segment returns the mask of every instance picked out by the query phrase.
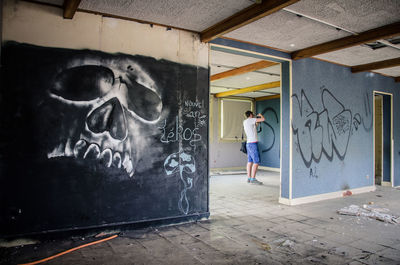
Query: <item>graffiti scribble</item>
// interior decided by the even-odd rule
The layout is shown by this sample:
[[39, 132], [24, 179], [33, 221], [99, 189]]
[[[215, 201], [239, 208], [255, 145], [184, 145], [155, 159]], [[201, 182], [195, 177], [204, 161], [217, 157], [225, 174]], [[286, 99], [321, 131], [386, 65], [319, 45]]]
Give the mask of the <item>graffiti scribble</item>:
[[[274, 146], [276, 137], [274, 129], [269, 122], [270, 121], [265, 120], [263, 123], [269, 127], [272, 133], [272, 143], [266, 148], [262, 150], [262, 154], [263, 153], [270, 151], [273, 147]], [[274, 118], [275, 116], [276, 124], [279, 124], [279, 121], [278, 116], [276, 112], [273, 108], [269, 107], [266, 107], [262, 112], [263, 116], [267, 116], [266, 115], [267, 112], [271, 112], [271, 114]]]
[[180, 194], [180, 198], [178, 204], [179, 209], [186, 215], [189, 210], [189, 202], [187, 197], [186, 192], [193, 187], [193, 178], [187, 177], [185, 178], [184, 172], [191, 174], [195, 172], [196, 170], [194, 158], [193, 156], [180, 150], [179, 152], [171, 154], [165, 159], [164, 166], [165, 171], [167, 175], [171, 175], [177, 172], [179, 172], [180, 179], [182, 180], [184, 187]]
[[[316, 112], [302, 89], [300, 99], [297, 94], [292, 95], [293, 101], [293, 113], [292, 128], [293, 132], [297, 137], [297, 145], [296, 149], [300, 152], [303, 161], [308, 169], [311, 165], [312, 161], [319, 163], [323, 153], [329, 161], [333, 161], [334, 153], [341, 160], [345, 159], [350, 137], [354, 124], [356, 131], [361, 122], [367, 131], [369, 127], [364, 125], [361, 115], [357, 113], [353, 116], [351, 110], [345, 108], [343, 104], [327, 89], [323, 86], [321, 94], [321, 98], [323, 109], [321, 112]], [[369, 102], [364, 102], [366, 107], [366, 111], [368, 111]], [[367, 96], [366, 101], [369, 101]]]

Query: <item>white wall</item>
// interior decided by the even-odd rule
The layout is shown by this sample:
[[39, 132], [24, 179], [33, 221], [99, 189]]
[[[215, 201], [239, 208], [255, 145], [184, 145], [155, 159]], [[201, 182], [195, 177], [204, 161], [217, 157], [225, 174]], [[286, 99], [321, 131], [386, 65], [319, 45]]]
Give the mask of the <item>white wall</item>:
[[6, 41], [10, 40], [42, 46], [81, 49], [90, 49], [113, 53], [139, 54], [160, 59], [165, 59], [179, 63], [197, 65], [203, 67], [208, 67], [208, 45], [200, 42], [198, 34], [175, 29], [168, 30], [164, 27], [155, 25], [152, 27], [148, 24], [141, 24], [136, 22], [104, 17], [98, 15], [81, 12], [77, 12], [72, 20], [63, 19], [61, 8], [54, 7], [21, 1], [3, 0], [3, 16], [2, 25], [3, 29], [2, 40]]

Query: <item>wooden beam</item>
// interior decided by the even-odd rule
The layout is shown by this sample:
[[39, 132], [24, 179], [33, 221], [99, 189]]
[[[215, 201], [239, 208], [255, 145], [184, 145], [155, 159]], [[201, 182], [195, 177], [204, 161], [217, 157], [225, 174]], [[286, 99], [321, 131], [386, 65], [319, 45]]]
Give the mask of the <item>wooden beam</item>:
[[276, 82], [267, 83], [259, 85], [243, 88], [219, 93], [215, 94], [215, 97], [223, 97], [241, 94], [257, 91], [267, 89], [278, 87], [280, 87], [280, 81], [276, 81]]
[[400, 34], [400, 21], [395, 23], [391, 24], [374, 29], [369, 30], [361, 33], [357, 35], [354, 35], [331, 41], [321, 44], [313, 46], [300, 50], [291, 53], [292, 59], [296, 60], [334, 51], [358, 45], [376, 40], [381, 39], [389, 38]]
[[267, 96], [255, 98], [256, 101], [260, 101], [273, 99], [280, 98], [280, 94], [277, 95]]
[[205, 30], [200, 33], [200, 38], [202, 42], [208, 42], [216, 38], [234, 30], [240, 27], [244, 26], [261, 18], [265, 16], [269, 15], [282, 9], [299, 1], [300, 0], [264, 0], [259, 4], [254, 4], [248, 7], [212, 26]]
[[395, 81], [396, 82], [400, 82], [400, 76], [396, 77], [394, 77]]
[[63, 16], [66, 19], [72, 19], [78, 8], [79, 4], [80, 4], [81, 0], [64, 0], [63, 9], [64, 9]]
[[371, 63], [360, 65], [355, 66], [351, 67], [351, 71], [352, 73], [356, 73], [365, 71], [369, 71], [379, 69], [392, 67], [399, 66], [400, 64], [400, 57], [398, 58], [397, 58], [381, 61]]
[[233, 76], [240, 75], [246, 73], [255, 71], [261, 69], [278, 64], [279, 63], [262, 60], [262, 61], [257, 62], [252, 64], [250, 64], [234, 69], [216, 74], [212, 75], [210, 78], [211, 81], [213, 81]]

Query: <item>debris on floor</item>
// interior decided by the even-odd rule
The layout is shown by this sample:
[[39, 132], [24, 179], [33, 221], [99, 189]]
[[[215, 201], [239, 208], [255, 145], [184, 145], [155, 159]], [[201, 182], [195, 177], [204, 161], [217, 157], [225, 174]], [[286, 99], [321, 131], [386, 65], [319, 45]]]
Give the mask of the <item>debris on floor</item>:
[[345, 207], [337, 211], [339, 214], [344, 215], [359, 216], [366, 217], [378, 220], [384, 222], [394, 224], [400, 224], [400, 217], [397, 217], [387, 213], [389, 210], [385, 208], [378, 208], [372, 207], [368, 205], [363, 205], [362, 207], [355, 205], [350, 205], [349, 207]]
[[343, 196], [344, 197], [353, 195], [351, 194], [353, 193], [349, 190], [346, 191], [342, 193], [344, 194], [342, 194]]
[[281, 246], [286, 247], [293, 248], [295, 244], [293, 241], [289, 240], [285, 240], [281, 245]]

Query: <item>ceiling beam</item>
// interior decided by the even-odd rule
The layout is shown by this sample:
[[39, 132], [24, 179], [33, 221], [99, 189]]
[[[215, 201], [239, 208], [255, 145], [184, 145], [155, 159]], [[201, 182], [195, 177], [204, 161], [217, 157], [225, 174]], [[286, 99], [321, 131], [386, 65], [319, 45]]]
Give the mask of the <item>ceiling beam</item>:
[[391, 24], [363, 32], [357, 35], [354, 35], [331, 41], [317, 45], [313, 46], [300, 50], [292, 52], [291, 55], [292, 59], [296, 60], [334, 51], [346, 48], [381, 39], [389, 38], [400, 34], [400, 21], [395, 23]]
[[221, 79], [229, 77], [243, 74], [261, 69], [278, 64], [279, 63], [262, 60], [258, 62], [250, 64], [237, 68], [223, 72], [216, 74], [212, 75], [210, 78], [211, 81], [215, 81]]
[[282, 9], [299, 1], [300, 0], [264, 0], [259, 4], [254, 4], [248, 7], [212, 26], [205, 30], [200, 33], [200, 38], [202, 42], [208, 42], [216, 38], [248, 24], [257, 20], [265, 16], [269, 15]]
[[366, 64], [354, 66], [351, 67], [351, 71], [352, 73], [356, 73], [366, 71], [376, 70], [379, 69], [392, 67], [399, 66], [400, 64], [400, 57], [398, 58], [397, 58], [381, 61]]
[[219, 93], [215, 94], [215, 97], [224, 97], [241, 94], [257, 91], [262, 90], [278, 87], [280, 87], [280, 81], [276, 81], [276, 82], [267, 83], [259, 85], [243, 88]]
[[394, 78], [395, 80], [395, 82], [400, 82], [400, 76]]
[[256, 101], [270, 100], [273, 99], [280, 98], [280, 94], [277, 95], [267, 96], [255, 98]]
[[82, 0], [64, 0], [63, 9], [64, 9], [63, 13], [63, 17], [66, 19], [72, 19], [76, 12], [81, 1]]

